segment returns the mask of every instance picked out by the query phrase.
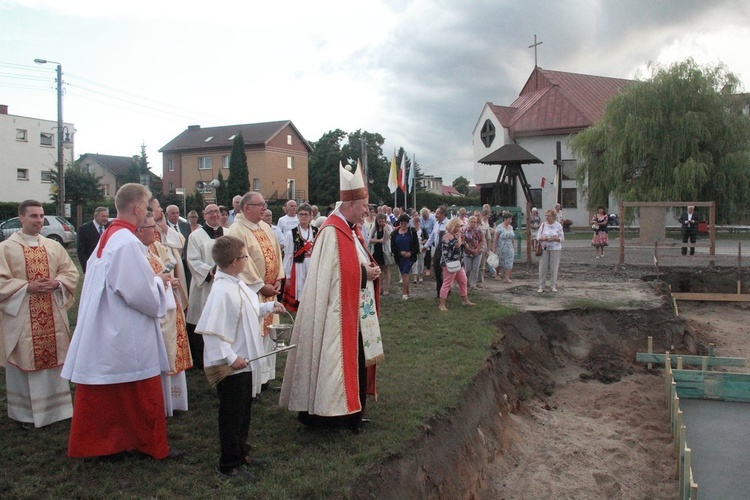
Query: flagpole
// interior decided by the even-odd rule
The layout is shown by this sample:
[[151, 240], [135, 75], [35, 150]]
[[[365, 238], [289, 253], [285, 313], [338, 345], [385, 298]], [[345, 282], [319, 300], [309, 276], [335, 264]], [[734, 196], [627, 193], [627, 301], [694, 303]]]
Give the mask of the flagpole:
[[[413, 195], [413, 208], [417, 211], [416, 196], [415, 176], [415, 172], [416, 171], [412, 170], [410, 180], [411, 178], [411, 187]], [[415, 154], [413, 155], [412, 164], [412, 169], [415, 169], [416, 163]]]

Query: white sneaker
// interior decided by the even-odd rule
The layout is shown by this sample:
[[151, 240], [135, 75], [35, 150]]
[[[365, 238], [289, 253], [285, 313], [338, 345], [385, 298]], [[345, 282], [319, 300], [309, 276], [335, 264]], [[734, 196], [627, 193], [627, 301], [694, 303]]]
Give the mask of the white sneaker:
[[543, 293], [544, 291], [544, 289], [543, 288], [539, 288], [537, 291], [539, 292], [537, 293]]
[[408, 300], [409, 299], [409, 295], [402, 295], [402, 299], [404, 300]]
[[553, 292], [557, 292], [558, 290], [557, 291], [556, 287], [552, 287], [551, 290]]

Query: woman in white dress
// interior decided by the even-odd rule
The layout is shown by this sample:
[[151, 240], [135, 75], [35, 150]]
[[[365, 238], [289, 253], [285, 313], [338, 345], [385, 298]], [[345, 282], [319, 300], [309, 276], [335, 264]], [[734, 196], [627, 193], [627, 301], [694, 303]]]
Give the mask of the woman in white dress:
[[293, 312], [297, 309], [307, 275], [312, 249], [313, 241], [319, 229], [311, 225], [312, 209], [308, 203], [301, 203], [297, 210], [297, 216], [299, 220], [298, 226], [285, 233], [283, 265], [286, 279], [283, 296], [283, 303], [287, 309]]

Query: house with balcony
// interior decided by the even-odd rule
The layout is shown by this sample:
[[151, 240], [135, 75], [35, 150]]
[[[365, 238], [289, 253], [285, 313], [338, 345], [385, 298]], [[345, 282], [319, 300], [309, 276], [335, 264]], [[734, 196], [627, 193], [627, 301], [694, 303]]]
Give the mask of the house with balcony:
[[[474, 183], [480, 188], [482, 202], [525, 208], [526, 202], [521, 183], [494, 191], [501, 194], [501, 198], [491, 200], [501, 165], [487, 165], [478, 162], [507, 144], [517, 144], [541, 160], [543, 164], [524, 165], [523, 170], [529, 185], [534, 206], [541, 210], [554, 208], [559, 196], [566, 219], [570, 218], [575, 225], [588, 225], [590, 215], [575, 180], [576, 159], [570, 149], [569, 139], [575, 134], [598, 122], [601, 118], [607, 101], [619, 93], [633, 81], [629, 80], [547, 70], [535, 67], [516, 100], [508, 106], [486, 103], [473, 130]], [[555, 162], [558, 158], [557, 147], [559, 141], [560, 145], [559, 169]]]
[[[0, 105], [0, 168], [0, 201], [9, 202], [21, 202], [28, 199], [33, 199], [43, 202], [49, 202], [51, 193], [56, 187], [53, 183], [52, 171], [57, 172], [58, 144], [58, 130], [57, 121], [9, 114], [9, 105]], [[73, 149], [63, 149], [63, 164], [68, 167], [73, 161]], [[74, 130], [73, 123], [64, 123], [63, 129]]]
[[[163, 187], [165, 192], [173, 192], [178, 188], [184, 188], [187, 194], [194, 193], [199, 182], [203, 183], [202, 195], [206, 201], [215, 201], [215, 190], [208, 184], [221, 173], [225, 181], [229, 175], [229, 163], [234, 139], [238, 133], [242, 134], [247, 158], [249, 179], [251, 190], [260, 192], [267, 201], [295, 199], [299, 202], [308, 200], [308, 180], [309, 156], [313, 149], [290, 120], [203, 128], [198, 125], [191, 125], [159, 150], [163, 159]], [[229, 193], [233, 196], [245, 193]]]

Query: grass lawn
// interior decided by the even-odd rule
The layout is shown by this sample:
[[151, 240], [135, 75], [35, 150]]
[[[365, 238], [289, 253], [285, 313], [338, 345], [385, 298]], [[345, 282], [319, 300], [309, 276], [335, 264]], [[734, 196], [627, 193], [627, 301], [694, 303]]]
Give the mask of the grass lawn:
[[[307, 498], [347, 498], [354, 478], [373, 469], [379, 461], [391, 456], [409, 456], [411, 443], [419, 436], [426, 419], [443, 414], [456, 404], [461, 393], [477, 372], [483, 368], [490, 344], [499, 334], [497, 325], [501, 317], [514, 312], [489, 300], [477, 300], [478, 306], [470, 309], [461, 307], [455, 292], [448, 301], [449, 313], [438, 313], [436, 299], [399, 300], [397, 295], [385, 297], [382, 303], [381, 325], [386, 359], [379, 367], [378, 403], [369, 398], [366, 417], [373, 419], [359, 436], [345, 430], [309, 431], [297, 423], [295, 414], [277, 406], [278, 392], [266, 391], [254, 405], [250, 438], [254, 454], [270, 460], [270, 466], [256, 473], [256, 481], [251, 484], [238, 484], [219, 477], [215, 470], [218, 461], [217, 396], [209, 387], [202, 372], [192, 370], [188, 372], [190, 410], [168, 420], [170, 446], [188, 450], [187, 456], [175, 461], [130, 458], [114, 463], [66, 458], [70, 422], [66, 421], [30, 431], [24, 431], [4, 413], [0, 418], [0, 490], [6, 498], [74, 497], [83, 498], [198, 498], [214, 497], [269, 499]], [[285, 356], [280, 354], [277, 361], [277, 375], [282, 375]], [[0, 377], [0, 397], [5, 399], [4, 377]], [[75, 308], [71, 312], [71, 323], [75, 322]]]

